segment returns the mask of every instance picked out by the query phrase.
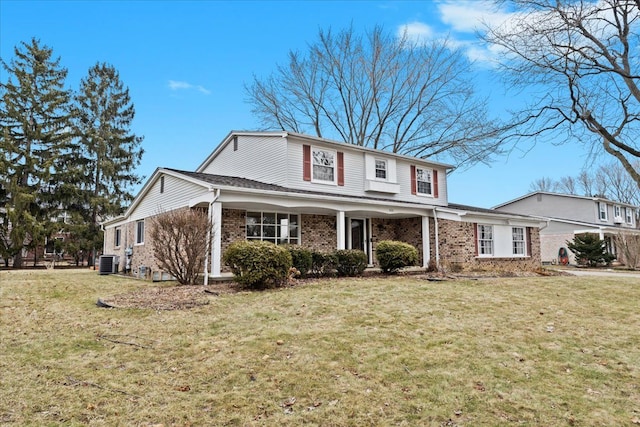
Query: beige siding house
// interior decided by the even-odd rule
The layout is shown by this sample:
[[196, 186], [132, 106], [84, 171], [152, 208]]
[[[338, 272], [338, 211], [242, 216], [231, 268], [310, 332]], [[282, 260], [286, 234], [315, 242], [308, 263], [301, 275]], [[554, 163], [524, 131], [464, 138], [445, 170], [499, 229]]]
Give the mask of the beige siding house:
[[447, 199], [447, 172], [452, 169], [449, 165], [289, 132], [231, 132], [194, 172], [159, 167], [149, 179], [124, 215], [105, 222], [105, 254], [118, 254], [134, 274], [160, 274], [152, 255], [153, 242], [145, 238], [153, 217], [175, 209], [205, 208], [214, 222], [210, 262], [202, 271], [216, 278], [227, 271], [221, 262], [225, 249], [236, 240], [264, 240], [279, 244], [292, 244], [327, 252], [337, 249], [360, 249], [366, 252], [371, 267], [376, 265], [376, 244], [382, 240], [392, 239], [410, 243], [419, 250], [422, 266], [436, 265], [447, 266], [457, 264], [459, 268], [512, 270], [533, 269], [541, 264], [538, 231], [543, 222], [524, 215], [450, 204]]
[[617, 247], [616, 238], [621, 235], [635, 236], [640, 235], [637, 222], [638, 207], [629, 204], [621, 203], [598, 197], [586, 197], [537, 191], [497, 206], [493, 209], [501, 212], [522, 214], [536, 216], [548, 224], [540, 230], [541, 250], [541, 255], [543, 263], [556, 263], [561, 249], [567, 250], [569, 263], [575, 264], [576, 260], [573, 253], [567, 249], [566, 242], [574, 239], [575, 235], [585, 233], [597, 234], [600, 238], [606, 242], [608, 251], [617, 257], [619, 262], [626, 263], [622, 251]]

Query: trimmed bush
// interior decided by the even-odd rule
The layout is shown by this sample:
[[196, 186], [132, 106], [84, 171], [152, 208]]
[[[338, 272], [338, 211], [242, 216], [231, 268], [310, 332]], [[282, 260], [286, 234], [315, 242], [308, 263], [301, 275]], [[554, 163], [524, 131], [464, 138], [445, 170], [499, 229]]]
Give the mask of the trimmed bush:
[[302, 277], [306, 276], [312, 268], [313, 257], [312, 259], [312, 251], [298, 246], [288, 246], [287, 248], [291, 255], [292, 259], [293, 267], [297, 269]]
[[404, 242], [385, 240], [379, 242], [376, 247], [376, 257], [381, 268], [384, 273], [395, 273], [400, 269], [409, 266], [417, 265], [418, 261], [418, 252], [416, 248]]
[[332, 253], [325, 253], [316, 251], [312, 251], [312, 261], [311, 274], [315, 277], [321, 277], [333, 275], [336, 268], [337, 261], [335, 255]]
[[292, 258], [290, 253], [286, 248], [269, 242], [257, 241], [238, 241], [231, 244], [224, 253], [223, 261], [232, 271], [237, 282], [250, 289], [263, 289], [284, 286], [287, 282], [292, 264]]
[[357, 276], [363, 273], [367, 265], [368, 261], [366, 253], [361, 250], [351, 249], [344, 250], [338, 250], [334, 253], [337, 261], [336, 269], [339, 276]]

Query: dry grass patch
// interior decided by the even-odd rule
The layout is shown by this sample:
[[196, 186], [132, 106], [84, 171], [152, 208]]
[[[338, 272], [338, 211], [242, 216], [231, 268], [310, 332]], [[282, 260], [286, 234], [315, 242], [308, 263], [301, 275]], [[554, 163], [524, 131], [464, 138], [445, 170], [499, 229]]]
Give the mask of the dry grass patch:
[[320, 281], [296, 288], [256, 293], [224, 293], [203, 296], [209, 303], [180, 310], [136, 309], [102, 309], [94, 306], [98, 297], [140, 293], [153, 284], [85, 271], [0, 272], [0, 336], [3, 350], [0, 357], [0, 424], [17, 425], [355, 425], [629, 425], [640, 422], [640, 281], [632, 278], [598, 278], [552, 277], [429, 282], [415, 277], [400, 277]]

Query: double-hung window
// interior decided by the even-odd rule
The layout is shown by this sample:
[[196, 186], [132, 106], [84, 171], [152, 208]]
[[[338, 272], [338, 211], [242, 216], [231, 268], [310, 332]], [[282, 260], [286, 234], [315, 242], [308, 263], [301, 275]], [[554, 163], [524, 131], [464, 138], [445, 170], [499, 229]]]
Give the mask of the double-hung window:
[[602, 202], [598, 202], [599, 215], [599, 219], [602, 221], [607, 221], [607, 207], [606, 203]]
[[136, 222], [136, 244], [144, 244], [144, 237], [145, 227], [144, 220], [140, 220]]
[[478, 255], [491, 255], [494, 253], [493, 238], [493, 226], [489, 225], [478, 225]]
[[332, 183], [336, 183], [336, 152], [330, 150], [313, 148], [312, 157], [312, 171], [313, 181]]
[[418, 194], [427, 195], [432, 195], [432, 171], [427, 169], [416, 168], [416, 190]]
[[375, 162], [375, 175], [376, 179], [387, 180], [387, 162], [386, 160], [376, 159]]
[[520, 255], [524, 256], [525, 254], [526, 243], [525, 238], [525, 229], [522, 227], [512, 227], [512, 232], [513, 255]]
[[117, 227], [119, 228], [115, 228], [114, 235], [114, 245], [116, 248], [121, 246], [121, 228]]
[[633, 217], [632, 212], [633, 212], [632, 208], [628, 207], [626, 207], [625, 210], [625, 219], [627, 224], [633, 224]]
[[299, 244], [300, 219], [299, 215], [277, 212], [246, 212], [246, 236], [247, 240], [259, 240], [268, 241], [277, 244]]

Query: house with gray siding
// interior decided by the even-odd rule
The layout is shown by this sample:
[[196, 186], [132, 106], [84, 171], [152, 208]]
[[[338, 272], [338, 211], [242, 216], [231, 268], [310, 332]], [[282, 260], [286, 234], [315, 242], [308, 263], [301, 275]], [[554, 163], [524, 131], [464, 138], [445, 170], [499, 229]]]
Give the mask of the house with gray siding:
[[576, 235], [586, 233], [592, 233], [598, 235], [600, 239], [605, 241], [607, 249], [610, 253], [616, 256], [618, 261], [625, 263], [624, 252], [619, 246], [618, 239], [623, 236], [639, 236], [640, 232], [637, 221], [638, 207], [630, 204], [616, 202], [600, 197], [589, 197], [537, 191], [494, 207], [496, 211], [536, 216], [547, 223], [540, 231], [541, 249], [541, 255], [543, 263], [556, 263], [561, 249], [568, 251], [568, 259], [571, 264], [576, 264], [575, 254], [568, 250], [566, 242], [573, 240]]
[[438, 265], [472, 269], [531, 270], [540, 266], [538, 229], [543, 223], [538, 219], [524, 215], [450, 204], [448, 200], [447, 173], [452, 169], [450, 165], [290, 132], [231, 132], [193, 172], [159, 167], [147, 181], [124, 215], [104, 222], [105, 238], [104, 253], [119, 255], [122, 261], [130, 253], [129, 264], [134, 274], [154, 272], [161, 276], [153, 257], [153, 243], [147, 238], [154, 217], [176, 209], [205, 209], [213, 222], [212, 248], [208, 264], [202, 271], [216, 278], [227, 271], [221, 260], [226, 248], [236, 240], [263, 240], [278, 244], [291, 244], [328, 252], [338, 249], [361, 249], [367, 254], [369, 265], [376, 266], [376, 244], [382, 240], [400, 240], [418, 248], [422, 267]]

